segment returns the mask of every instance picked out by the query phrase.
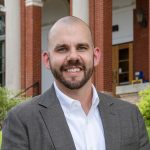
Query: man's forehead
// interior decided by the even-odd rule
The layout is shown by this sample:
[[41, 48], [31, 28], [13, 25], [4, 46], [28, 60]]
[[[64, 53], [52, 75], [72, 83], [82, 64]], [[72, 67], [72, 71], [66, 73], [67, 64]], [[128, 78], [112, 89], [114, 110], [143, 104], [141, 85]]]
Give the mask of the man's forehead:
[[[48, 36], [48, 43], [54, 45], [59, 41], [66, 43], [64, 40], [67, 40], [67, 42], [76, 40], [75, 42], [79, 42], [77, 41], [80, 40], [80, 42], [87, 43], [89, 43], [93, 45], [92, 35], [90, 30], [87, 24], [81, 20], [75, 17], [66, 17], [62, 19], [61, 19], [54, 24], [50, 30]], [[73, 36], [74, 38], [71, 37]], [[69, 36], [69, 40], [68, 38]], [[75, 38], [76, 37], [78, 38]]]
[[63, 43], [67, 43], [74, 44], [79, 42], [86, 43], [91, 42], [92, 40], [92, 39], [90, 34], [91, 33], [86, 30], [79, 30], [76, 26], [73, 28], [63, 28], [63, 27], [51, 33], [49, 37], [49, 41], [52, 45], [52, 43], [58, 43], [56, 42]]
[[88, 25], [83, 21], [80, 19], [76, 17], [72, 16], [69, 16], [62, 18], [57, 21], [51, 28], [49, 32], [49, 35], [48, 35], [50, 38], [50, 35], [57, 31], [62, 30], [62, 28], [66, 29], [64, 28], [70, 28], [75, 26], [79, 26], [84, 29], [84, 28], [88, 30], [86, 31], [90, 30], [88, 31], [91, 32]]

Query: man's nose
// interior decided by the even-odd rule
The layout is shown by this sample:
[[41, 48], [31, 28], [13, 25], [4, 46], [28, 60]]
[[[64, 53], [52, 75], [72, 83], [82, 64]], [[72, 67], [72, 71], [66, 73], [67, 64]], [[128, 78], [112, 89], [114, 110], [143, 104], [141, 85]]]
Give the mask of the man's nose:
[[67, 59], [70, 60], [75, 60], [79, 59], [79, 55], [76, 49], [72, 49], [71, 51], [70, 49]]

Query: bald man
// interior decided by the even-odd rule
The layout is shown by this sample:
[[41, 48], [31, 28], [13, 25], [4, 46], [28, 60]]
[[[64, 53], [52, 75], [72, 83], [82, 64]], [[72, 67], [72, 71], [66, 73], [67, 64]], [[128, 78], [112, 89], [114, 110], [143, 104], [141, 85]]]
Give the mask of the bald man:
[[91, 78], [94, 68], [99, 64], [101, 52], [98, 47], [94, 47], [90, 29], [89, 29], [88, 25], [78, 18], [70, 16], [67, 16], [57, 21], [50, 30], [48, 36], [49, 41], [48, 44], [48, 51], [43, 53], [43, 58], [46, 68], [50, 70], [55, 78], [54, 83], [49, 90], [48, 90], [43, 94], [33, 98], [33, 99], [22, 104], [14, 108], [9, 112], [4, 124], [3, 131], [3, 135], [2, 150], [150, 150], [147, 134], [143, 119], [137, 107], [133, 105], [108, 96], [101, 93], [97, 92], [91, 81]]

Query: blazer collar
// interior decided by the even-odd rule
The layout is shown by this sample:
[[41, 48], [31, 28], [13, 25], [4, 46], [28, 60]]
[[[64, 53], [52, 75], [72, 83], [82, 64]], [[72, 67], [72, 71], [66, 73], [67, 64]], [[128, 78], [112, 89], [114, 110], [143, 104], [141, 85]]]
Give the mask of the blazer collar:
[[68, 126], [62, 109], [60, 105], [59, 101], [56, 96], [53, 84], [52, 87], [40, 97], [39, 105], [41, 106], [39, 111], [45, 124], [47, 128], [51, 139], [56, 150], [75, 150], [75, 146], [73, 140], [73, 139]]
[[[39, 105], [41, 106], [39, 111], [48, 130], [51, 140], [52, 140], [56, 150], [75, 150], [75, 146], [73, 140], [73, 139], [68, 126], [62, 109], [58, 99], [57, 98], [54, 88], [53, 84], [52, 87], [43, 94], [40, 98]], [[120, 150], [120, 144], [119, 146], [121, 136], [120, 134], [120, 130], [119, 117], [116, 109], [114, 109], [115, 107], [115, 103], [112, 99], [111, 97], [101, 93], [98, 93], [100, 100], [100, 102], [98, 106], [103, 125], [105, 138], [106, 150], [110, 150], [114, 149], [116, 150]]]
[[114, 109], [115, 107], [115, 103], [111, 97], [101, 93], [99, 93], [100, 101], [99, 106], [99, 110], [102, 121], [104, 132], [106, 148], [106, 150], [120, 150], [120, 144], [119, 146], [121, 136], [120, 134], [120, 130], [119, 117], [116, 109]]

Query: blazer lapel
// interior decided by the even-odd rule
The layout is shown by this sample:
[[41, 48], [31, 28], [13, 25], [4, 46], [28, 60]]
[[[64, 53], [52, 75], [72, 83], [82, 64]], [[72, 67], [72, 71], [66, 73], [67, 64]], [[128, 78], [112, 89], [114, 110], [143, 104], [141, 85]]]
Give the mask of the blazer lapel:
[[114, 104], [110, 97], [107, 96], [100, 93], [99, 92], [100, 102], [99, 107], [100, 115], [102, 120], [104, 132], [106, 148], [106, 150], [120, 150], [120, 144], [119, 146], [120, 140], [120, 131], [119, 116], [117, 114], [116, 110], [112, 109], [114, 108], [113, 106]]
[[54, 87], [52, 86], [50, 90], [49, 90], [43, 95], [42, 95], [40, 103], [39, 101], [40, 108], [40, 112], [45, 124], [47, 128], [51, 139], [53, 143], [56, 150], [75, 150], [75, 146], [73, 140], [73, 139], [66, 121], [63, 111], [55, 93]]

